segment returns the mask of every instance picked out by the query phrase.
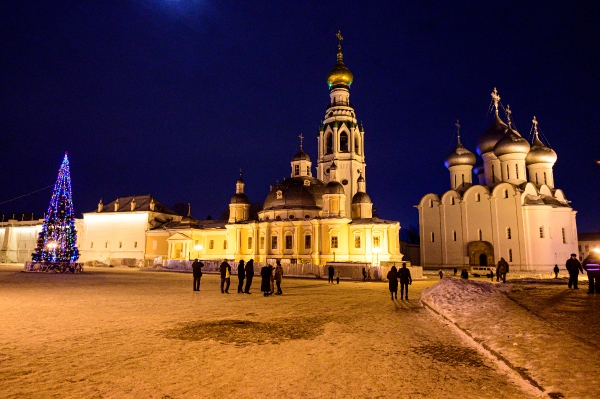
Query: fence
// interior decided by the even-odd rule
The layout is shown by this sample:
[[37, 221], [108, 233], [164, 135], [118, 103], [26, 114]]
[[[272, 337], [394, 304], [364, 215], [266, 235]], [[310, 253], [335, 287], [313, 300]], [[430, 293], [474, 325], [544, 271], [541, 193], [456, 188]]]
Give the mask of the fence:
[[52, 272], [63, 273], [67, 272], [74, 273], [83, 273], [83, 263], [61, 262], [35, 262], [29, 261], [24, 263], [24, 272]]

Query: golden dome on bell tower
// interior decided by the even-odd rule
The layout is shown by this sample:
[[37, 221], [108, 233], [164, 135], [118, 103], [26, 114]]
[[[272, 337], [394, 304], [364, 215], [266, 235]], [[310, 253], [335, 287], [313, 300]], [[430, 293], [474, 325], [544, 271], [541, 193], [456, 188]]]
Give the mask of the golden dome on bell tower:
[[330, 88], [331, 88], [337, 85], [344, 85], [349, 87], [353, 81], [353, 75], [351, 71], [344, 65], [343, 61], [343, 57], [341, 49], [341, 42], [343, 39], [339, 30], [336, 36], [338, 39], [338, 44], [337, 63], [327, 76], [327, 82]]

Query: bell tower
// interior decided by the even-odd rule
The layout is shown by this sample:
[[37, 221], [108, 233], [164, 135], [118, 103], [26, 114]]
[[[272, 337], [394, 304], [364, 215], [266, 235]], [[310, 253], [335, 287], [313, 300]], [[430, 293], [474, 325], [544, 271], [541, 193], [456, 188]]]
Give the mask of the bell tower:
[[327, 183], [331, 182], [330, 170], [335, 158], [337, 166], [337, 180], [343, 187], [347, 204], [345, 209], [351, 209], [351, 200], [358, 190], [357, 183], [359, 175], [365, 176], [364, 131], [362, 125], [359, 127], [354, 109], [349, 99], [350, 93], [350, 87], [353, 81], [353, 73], [344, 65], [341, 47], [342, 35], [337, 31], [338, 44], [337, 63], [327, 76], [327, 81], [330, 92], [330, 102], [326, 111], [325, 117], [320, 127], [318, 137], [318, 153], [317, 178]]

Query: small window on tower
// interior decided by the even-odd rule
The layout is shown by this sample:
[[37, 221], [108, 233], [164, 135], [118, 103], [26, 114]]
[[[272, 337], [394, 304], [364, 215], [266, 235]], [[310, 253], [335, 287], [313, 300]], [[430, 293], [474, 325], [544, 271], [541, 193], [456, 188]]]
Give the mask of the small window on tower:
[[344, 185], [347, 185], [348, 184], [348, 180], [346, 179], [344, 179], [340, 182]]
[[455, 198], [453, 197], [451, 197], [451, 205], [455, 205]]
[[513, 262], [513, 258], [512, 249], [509, 249], [509, 262]]
[[478, 202], [480, 202], [480, 198], [481, 198], [479, 193], [476, 193], [475, 197], [475, 201]]
[[326, 137], [326, 149], [325, 154], [332, 154], [333, 152], [333, 140], [332, 135], [330, 132]]
[[456, 241], [457, 240], [457, 236], [456, 231], [453, 230], [453, 241]]
[[300, 167], [299, 165], [295, 165], [294, 168], [294, 173], [297, 177], [300, 173]]
[[509, 226], [507, 229], [507, 239], [511, 239], [512, 238], [511, 235], [511, 229]]
[[340, 151], [343, 152], [348, 152], [348, 135], [346, 132], [342, 132], [340, 136]]
[[542, 225], [540, 228], [539, 226], [539, 232], [540, 238], [544, 238], [544, 229]]
[[306, 174], [309, 175], [310, 173], [310, 168], [308, 165], [306, 168]]
[[482, 234], [482, 230], [480, 229], [478, 229], [478, 240], [481, 241], [483, 240]]
[[504, 190], [504, 197], [506, 200], [509, 196], [508, 195], [508, 190]]

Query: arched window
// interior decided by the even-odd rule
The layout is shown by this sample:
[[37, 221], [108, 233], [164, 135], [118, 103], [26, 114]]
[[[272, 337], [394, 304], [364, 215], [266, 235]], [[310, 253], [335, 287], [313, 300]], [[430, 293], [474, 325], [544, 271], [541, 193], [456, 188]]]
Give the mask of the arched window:
[[342, 132], [340, 135], [340, 151], [343, 152], [349, 152], [348, 143], [348, 135], [346, 132]]
[[354, 152], [358, 155], [360, 155], [360, 147], [358, 135], [356, 135], [354, 141]]
[[457, 239], [457, 235], [455, 230], [453, 230], [453, 241], [456, 241]]
[[504, 190], [504, 197], [505, 199], [508, 198], [508, 190]]
[[333, 142], [332, 133], [328, 133], [326, 139], [326, 154], [332, 154], [333, 152]]
[[480, 194], [478, 193], [476, 193], [475, 197], [475, 201], [478, 202], [480, 202]]
[[431, 242], [435, 242], [435, 237], [434, 232], [431, 232]]
[[451, 205], [455, 205], [455, 198], [453, 197], [451, 197]]

